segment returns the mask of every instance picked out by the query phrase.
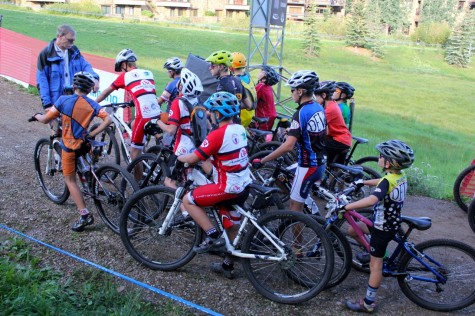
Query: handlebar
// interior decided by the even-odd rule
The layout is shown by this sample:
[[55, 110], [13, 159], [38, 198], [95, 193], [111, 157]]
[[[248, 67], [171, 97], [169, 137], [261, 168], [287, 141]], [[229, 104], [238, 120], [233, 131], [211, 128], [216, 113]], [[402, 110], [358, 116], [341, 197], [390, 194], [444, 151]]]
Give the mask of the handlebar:
[[133, 101], [129, 101], [131, 102], [126, 102], [112, 103], [101, 105], [101, 107], [106, 107], [119, 108], [134, 107], [135, 105]]

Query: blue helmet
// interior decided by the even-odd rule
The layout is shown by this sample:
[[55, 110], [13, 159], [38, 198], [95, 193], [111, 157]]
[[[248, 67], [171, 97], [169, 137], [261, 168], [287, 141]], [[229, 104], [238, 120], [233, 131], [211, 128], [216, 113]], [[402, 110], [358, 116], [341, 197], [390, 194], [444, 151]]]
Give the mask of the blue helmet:
[[213, 94], [204, 102], [204, 106], [210, 111], [213, 112], [217, 111], [224, 117], [218, 121], [216, 116], [217, 122], [223, 121], [222, 120], [227, 118], [231, 118], [240, 113], [239, 102], [235, 95], [228, 92], [223, 91], [221, 92], [217, 92]]

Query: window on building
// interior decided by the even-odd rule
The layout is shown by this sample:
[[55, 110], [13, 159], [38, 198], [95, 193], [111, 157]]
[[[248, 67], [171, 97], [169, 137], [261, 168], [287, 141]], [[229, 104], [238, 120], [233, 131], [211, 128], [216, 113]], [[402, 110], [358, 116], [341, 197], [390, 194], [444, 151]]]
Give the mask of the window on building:
[[111, 13], [111, 6], [101, 6], [101, 11], [102, 9], [103, 14], [106, 14], [107, 15]]
[[115, 9], [115, 14], [116, 14], [120, 15], [125, 14], [125, 7], [123, 6], [116, 6]]
[[459, 11], [463, 10], [465, 3], [465, 1], [459, 1], [458, 4], [458, 9]]
[[135, 7], [131, 6], [129, 7], [128, 8], [128, 14], [130, 15], [134, 15], [134, 8]]

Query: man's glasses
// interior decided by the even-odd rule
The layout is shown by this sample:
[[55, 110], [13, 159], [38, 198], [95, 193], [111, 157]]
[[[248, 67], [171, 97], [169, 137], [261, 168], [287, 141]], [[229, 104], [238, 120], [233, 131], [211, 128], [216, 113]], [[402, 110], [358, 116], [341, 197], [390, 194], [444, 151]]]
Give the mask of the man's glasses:
[[73, 44], [75, 40], [75, 38], [67, 38], [66, 35], [64, 36], [67, 41], [69, 44]]
[[219, 66], [216, 64], [210, 64], [209, 68], [210, 67], [212, 69], [213, 69], [217, 67]]

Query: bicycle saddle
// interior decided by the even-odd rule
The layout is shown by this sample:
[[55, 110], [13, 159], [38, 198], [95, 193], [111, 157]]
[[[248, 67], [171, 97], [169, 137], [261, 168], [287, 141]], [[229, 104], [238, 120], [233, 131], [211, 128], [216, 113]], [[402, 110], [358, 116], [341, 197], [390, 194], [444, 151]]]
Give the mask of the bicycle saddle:
[[250, 189], [256, 190], [259, 194], [261, 194], [265, 196], [269, 196], [274, 193], [281, 193], [281, 191], [279, 188], [275, 187], [268, 187], [260, 185], [255, 183], [251, 183], [250, 185], [249, 183]]
[[354, 136], [351, 137], [355, 140], [356, 140], [357, 143], [361, 144], [368, 143], [368, 140], [367, 139]]
[[260, 117], [253, 117], [253, 121], [254, 120], [258, 123], [260, 124], [265, 123], [269, 121], [269, 118], [267, 117], [264, 118]]
[[333, 163], [329, 164], [329, 167], [333, 167], [344, 170], [351, 174], [351, 175], [356, 177], [363, 178], [364, 174], [363, 173], [363, 167], [361, 166], [349, 166], [341, 164], [336, 163]]
[[402, 222], [406, 223], [412, 228], [414, 228], [421, 231], [426, 230], [430, 228], [432, 223], [431, 218], [427, 217], [415, 217], [401, 216], [401, 218]]

